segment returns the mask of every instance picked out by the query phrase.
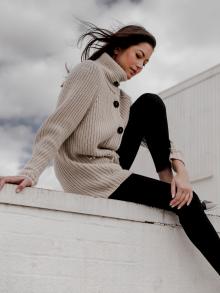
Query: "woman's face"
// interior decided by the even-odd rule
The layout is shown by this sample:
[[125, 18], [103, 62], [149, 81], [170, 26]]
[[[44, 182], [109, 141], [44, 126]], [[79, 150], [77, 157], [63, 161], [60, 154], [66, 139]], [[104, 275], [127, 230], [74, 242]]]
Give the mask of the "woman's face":
[[113, 57], [114, 60], [123, 68], [127, 75], [128, 80], [129, 79], [140, 72], [147, 63], [149, 60], [153, 52], [153, 48], [152, 47], [149, 43], [143, 42], [136, 45], [131, 46], [127, 49], [123, 49], [119, 48], [114, 50], [115, 55]]

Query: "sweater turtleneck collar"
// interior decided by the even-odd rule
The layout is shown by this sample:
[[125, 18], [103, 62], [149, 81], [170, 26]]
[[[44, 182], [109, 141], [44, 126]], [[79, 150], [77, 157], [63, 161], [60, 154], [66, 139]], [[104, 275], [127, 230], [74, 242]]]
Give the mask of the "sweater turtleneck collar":
[[125, 71], [122, 68], [108, 53], [104, 52], [99, 58], [94, 61], [100, 63], [103, 67], [104, 68], [104, 72], [107, 78], [110, 82], [116, 86], [119, 86], [121, 81], [126, 81], [127, 79], [127, 75]]

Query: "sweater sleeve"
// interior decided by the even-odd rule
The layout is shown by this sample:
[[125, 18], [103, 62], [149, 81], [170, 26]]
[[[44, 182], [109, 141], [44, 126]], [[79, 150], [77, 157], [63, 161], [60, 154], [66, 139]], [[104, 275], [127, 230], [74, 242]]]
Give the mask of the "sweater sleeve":
[[177, 159], [183, 162], [185, 166], [185, 161], [184, 156], [182, 152], [183, 151], [178, 150], [174, 144], [174, 142], [170, 140], [171, 147], [170, 148], [170, 154], [169, 159], [172, 164], [172, 160], [175, 159]]
[[96, 97], [98, 86], [99, 88], [99, 71], [94, 62], [89, 60], [90, 61], [85, 61], [77, 65], [71, 72], [63, 84], [55, 111], [48, 117], [39, 129], [36, 134], [32, 150], [32, 157], [18, 174], [19, 175], [24, 175], [32, 180], [32, 185], [36, 184], [40, 175], [54, 157], [56, 153], [65, 140], [71, 135], [85, 115]]

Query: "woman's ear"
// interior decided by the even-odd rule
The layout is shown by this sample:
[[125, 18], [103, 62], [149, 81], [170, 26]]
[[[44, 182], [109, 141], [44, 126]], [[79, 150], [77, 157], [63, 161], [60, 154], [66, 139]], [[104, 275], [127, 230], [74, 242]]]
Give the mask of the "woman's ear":
[[117, 47], [114, 49], [114, 55], [117, 55], [121, 50], [121, 48]]
[[113, 50], [113, 58], [114, 60], [121, 51], [121, 48], [117, 47]]

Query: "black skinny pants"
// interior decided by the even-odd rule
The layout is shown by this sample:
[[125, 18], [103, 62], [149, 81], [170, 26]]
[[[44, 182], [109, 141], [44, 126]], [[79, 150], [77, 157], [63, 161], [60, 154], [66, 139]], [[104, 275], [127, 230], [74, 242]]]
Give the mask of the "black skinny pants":
[[[109, 198], [119, 200], [133, 202], [163, 209], [176, 213], [183, 228], [188, 237], [204, 256], [220, 276], [220, 238], [205, 213], [198, 196], [193, 190], [193, 198], [189, 206], [185, 204], [179, 211], [177, 207], [171, 208], [169, 204], [172, 199], [171, 192], [171, 184], [162, 181], [133, 173], [110, 195]], [[166, 168], [171, 166], [169, 159], [170, 149], [170, 143], [168, 129], [168, 125], [165, 105], [161, 98], [154, 94], [143, 94], [131, 105], [129, 120], [123, 135], [121, 144], [117, 152], [120, 157], [120, 165], [125, 169], [129, 169], [135, 158], [142, 140], [146, 142], [154, 162], [155, 166], [157, 172], [161, 171]]]

